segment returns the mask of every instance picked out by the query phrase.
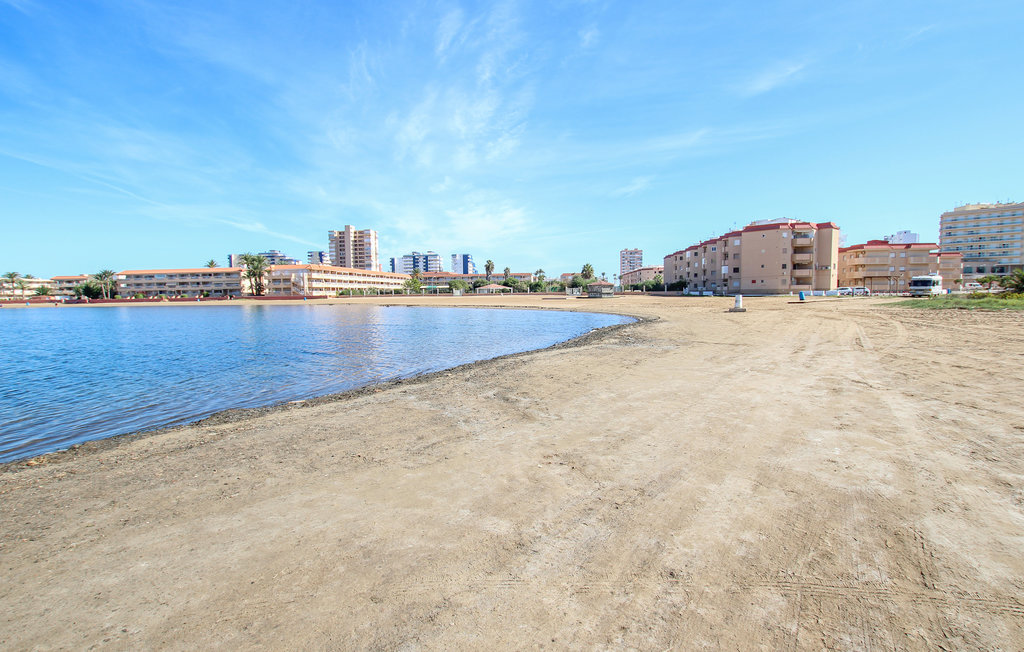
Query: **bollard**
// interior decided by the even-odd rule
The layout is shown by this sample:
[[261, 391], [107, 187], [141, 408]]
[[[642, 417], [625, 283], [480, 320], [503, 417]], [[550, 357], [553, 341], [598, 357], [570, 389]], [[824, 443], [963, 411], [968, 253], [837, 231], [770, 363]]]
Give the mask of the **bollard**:
[[805, 295], [804, 291], [800, 291], [799, 294], [799, 299], [800, 301], [804, 301], [805, 299]]
[[729, 312], [745, 312], [746, 310], [742, 305], [742, 295], [736, 295], [734, 307], [729, 310]]

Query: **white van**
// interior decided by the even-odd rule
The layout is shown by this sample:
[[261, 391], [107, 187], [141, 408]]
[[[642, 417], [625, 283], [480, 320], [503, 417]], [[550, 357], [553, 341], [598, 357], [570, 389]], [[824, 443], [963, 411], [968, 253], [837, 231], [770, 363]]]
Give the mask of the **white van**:
[[963, 285], [963, 290], [969, 292], [977, 292], [981, 291], [985, 288], [981, 283], [975, 282], [965, 282]]
[[943, 294], [942, 283], [942, 276], [935, 274], [912, 277], [909, 287], [910, 295], [915, 297], [924, 296], [935, 296]]

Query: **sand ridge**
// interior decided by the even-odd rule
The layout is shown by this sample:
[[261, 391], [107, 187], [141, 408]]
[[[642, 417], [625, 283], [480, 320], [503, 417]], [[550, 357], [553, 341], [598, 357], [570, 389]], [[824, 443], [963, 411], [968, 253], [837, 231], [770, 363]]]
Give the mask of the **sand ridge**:
[[5, 579], [0, 591], [0, 645], [6, 648], [55, 647], [478, 649], [484, 647], [687, 649], [698, 648], [1019, 648], [1024, 640], [1024, 418], [1023, 317], [1012, 313], [923, 312], [889, 307], [875, 298], [792, 306], [783, 299], [746, 299], [747, 313], [728, 313], [732, 299], [639, 297], [558, 301], [523, 297], [355, 299], [407, 304], [560, 307], [646, 316], [657, 320], [629, 325], [575, 347], [560, 347], [472, 365], [323, 402], [196, 425], [91, 448], [36, 466], [17, 465], [0, 474], [0, 553]]

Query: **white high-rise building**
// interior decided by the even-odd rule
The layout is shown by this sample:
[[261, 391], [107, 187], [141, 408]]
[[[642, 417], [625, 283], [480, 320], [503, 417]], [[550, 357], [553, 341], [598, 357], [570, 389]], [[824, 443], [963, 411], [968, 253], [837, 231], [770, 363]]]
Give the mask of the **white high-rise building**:
[[895, 234], [883, 237], [882, 240], [890, 244], [915, 244], [920, 242], [920, 238], [919, 234], [906, 230], [898, 231]]
[[329, 231], [329, 252], [334, 265], [342, 267], [380, 271], [378, 239], [377, 231], [371, 229], [357, 230], [350, 225], [346, 225], [343, 231]]
[[451, 272], [458, 274], [476, 274], [477, 270], [474, 263], [472, 255], [468, 254], [451, 254]]
[[640, 249], [624, 249], [620, 251], [620, 276], [637, 269], [643, 267], [643, 251]]
[[329, 253], [325, 251], [307, 251], [307, 258], [309, 264], [331, 265], [331, 259]]
[[963, 275], [965, 279], [988, 275], [1008, 275], [1014, 270], [1024, 268], [1024, 202], [1017, 203], [971, 204], [961, 206], [940, 215], [940, 243], [942, 252], [959, 252], [963, 254]]
[[426, 272], [438, 272], [443, 271], [440, 255], [432, 251], [423, 253], [415, 252], [396, 258], [390, 258], [390, 267], [392, 272], [410, 274], [414, 271]]

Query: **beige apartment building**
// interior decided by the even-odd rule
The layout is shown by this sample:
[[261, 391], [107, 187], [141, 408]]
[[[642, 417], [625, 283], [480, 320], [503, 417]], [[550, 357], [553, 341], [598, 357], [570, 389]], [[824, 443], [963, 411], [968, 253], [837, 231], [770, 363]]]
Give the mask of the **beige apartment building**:
[[940, 215], [940, 243], [943, 252], [957, 252], [963, 254], [963, 277], [974, 278], [991, 274], [1006, 275], [1016, 269], [1024, 268], [1024, 202], [1018, 203], [980, 203], [963, 205]]
[[663, 266], [650, 266], [640, 267], [626, 272], [620, 275], [619, 282], [622, 287], [626, 287], [630, 285], [638, 284], [654, 280], [656, 276], [663, 274]]
[[789, 219], [779, 219], [755, 222], [739, 230], [696, 244], [664, 257], [663, 274], [666, 285], [686, 279], [689, 291], [708, 291], [723, 294], [777, 294], [798, 291], [822, 291], [837, 288], [839, 227], [832, 222], [814, 223]]
[[341, 290], [379, 290], [390, 291], [401, 290], [410, 276], [406, 274], [314, 264], [270, 266], [268, 274], [267, 295], [289, 295], [334, 296]]
[[207, 268], [198, 268], [139, 270], [126, 270], [115, 274], [116, 293], [125, 299], [141, 295], [147, 298], [163, 296], [174, 297], [190, 297], [209, 296], [213, 297], [236, 296], [248, 293], [248, 285], [243, 283], [241, 267]]
[[620, 250], [620, 276], [629, 273], [629, 272], [643, 267], [643, 251], [637, 247], [633, 249], [624, 249]]
[[908, 291], [912, 276], [939, 274], [943, 277], [943, 289], [956, 289], [956, 280], [962, 278], [962, 255], [958, 252], [940, 252], [938, 243], [926, 243], [894, 244], [883, 240], [871, 240], [865, 243], [839, 249], [839, 286], [865, 287], [874, 292], [892, 292], [896, 293]]
[[355, 269], [381, 271], [379, 257], [378, 236], [376, 231], [371, 229], [356, 230], [350, 225], [346, 225], [343, 231], [329, 231], [329, 251], [333, 266]]
[[56, 276], [52, 278], [54, 285], [55, 295], [69, 297], [74, 295], [74, 288], [85, 283], [90, 279], [90, 275], [84, 274], [80, 275]]
[[[486, 274], [482, 273], [470, 274], [459, 274], [443, 272], [435, 272], [423, 273], [420, 278], [422, 285], [426, 287], [447, 287], [449, 282], [453, 280], [461, 280], [471, 284], [476, 281], [487, 281]], [[509, 276], [527, 284], [532, 283], [535, 279], [534, 275], [529, 272], [518, 273], [514, 272]], [[491, 282], [499, 283], [504, 280], [504, 273], [496, 272], [491, 274]]]
[[18, 299], [36, 295], [37, 290], [43, 287], [49, 287], [52, 291], [55, 287], [55, 283], [53, 279], [46, 279], [31, 277], [21, 277], [14, 282], [4, 279], [0, 279], [0, 297], [7, 300], [12, 299]]

